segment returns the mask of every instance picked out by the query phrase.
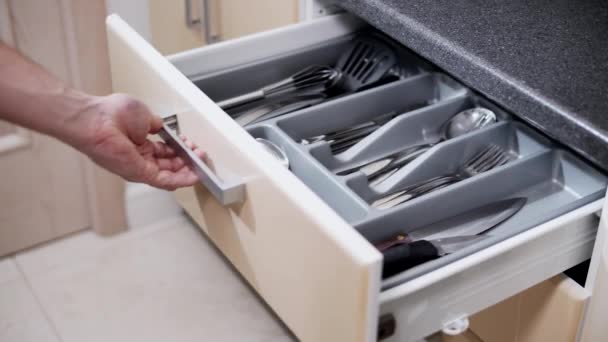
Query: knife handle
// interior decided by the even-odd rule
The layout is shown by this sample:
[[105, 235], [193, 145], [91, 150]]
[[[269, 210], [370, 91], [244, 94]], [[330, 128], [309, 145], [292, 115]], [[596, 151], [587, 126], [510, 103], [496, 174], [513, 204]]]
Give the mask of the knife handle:
[[424, 240], [419, 240], [414, 242], [396, 245], [383, 251], [383, 257], [384, 255], [382, 277], [386, 278], [416, 266], [435, 259], [440, 256], [440, 252], [431, 242]]

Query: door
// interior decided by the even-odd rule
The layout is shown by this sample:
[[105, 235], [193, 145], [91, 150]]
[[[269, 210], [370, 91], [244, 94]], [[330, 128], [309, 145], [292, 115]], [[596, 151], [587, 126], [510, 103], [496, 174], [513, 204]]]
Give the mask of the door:
[[147, 9], [149, 13], [150, 41], [161, 53], [167, 55], [187, 50], [218, 41], [230, 39], [298, 22], [298, 0], [259, 0], [255, 1], [243, 0], [181, 0], [177, 1], [163, 0], [149, 0], [130, 5], [145, 16]]
[[[608, 315], [608, 224], [607, 217], [603, 216], [601, 219], [585, 286], [586, 289], [591, 292], [591, 297], [587, 309], [580, 333], [581, 337], [579, 340], [583, 342], [593, 342], [605, 340], [608, 335], [608, 328], [605, 323]], [[608, 201], [604, 206], [603, 213], [608, 213]]]
[[219, 19], [220, 35], [221, 39], [231, 39], [254, 33], [268, 30], [295, 23], [298, 21], [298, 0], [260, 0], [256, 1], [242, 0], [222, 0], [217, 2], [219, 6]]
[[[83, 168], [83, 159], [79, 153], [56, 140], [27, 130], [0, 120], [0, 197], [2, 201], [0, 208], [0, 256], [41, 242], [85, 228], [89, 225], [90, 221]], [[20, 0], [16, 1], [0, 0], [0, 39], [7, 44], [17, 47], [21, 52], [63, 79], [69, 79], [64, 32], [62, 28], [60, 1], [48, 1], [44, 5], [34, 0]]]

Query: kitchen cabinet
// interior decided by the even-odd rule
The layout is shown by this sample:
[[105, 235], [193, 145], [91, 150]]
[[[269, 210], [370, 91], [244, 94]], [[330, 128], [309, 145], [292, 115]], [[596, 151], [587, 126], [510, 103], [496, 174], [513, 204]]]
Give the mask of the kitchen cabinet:
[[[165, 58], [115, 15], [108, 19], [108, 31], [114, 90], [133, 93], [158, 113], [165, 113], [178, 129], [207, 150], [209, 167], [218, 188], [244, 188], [243, 201], [225, 204], [202, 185], [177, 191], [176, 197], [186, 211], [292, 331], [303, 341], [416, 341], [440, 330], [452, 322], [474, 314], [564, 271], [591, 256], [599, 220], [596, 214], [602, 208], [605, 185], [603, 176], [587, 168], [568, 153], [547, 150], [528, 159], [523, 155], [529, 146], [544, 146], [545, 142], [529, 145], [527, 128], [519, 124], [517, 139], [524, 150], [518, 163], [521, 174], [510, 174], [509, 180], [531, 180], [524, 170], [535, 169], [536, 162], [553, 160], [558, 164], [542, 162], [542, 165], [560, 165], [560, 182], [576, 187], [541, 196], [537, 206], [531, 206], [513, 227], [521, 231], [476, 251], [406, 279], [391, 282], [381, 280], [382, 255], [363, 235], [372, 234], [373, 226], [357, 224], [362, 215], [342, 210], [340, 197], [319, 196], [320, 188], [332, 189], [334, 183], [324, 182], [313, 191], [305, 173], [296, 174], [298, 165], [293, 165], [291, 173], [264, 152], [249, 133], [293, 141], [293, 136], [259, 127], [258, 133], [245, 131], [212, 101], [246, 90], [236, 75], [256, 75], [248, 78], [252, 84], [261, 83], [276, 75], [268, 72], [284, 73], [310, 62], [312, 53], [328, 57], [354, 32], [368, 27], [366, 23], [348, 14], [340, 14], [184, 52]], [[304, 122], [292, 118], [316, 113], [319, 122], [331, 125], [336, 122], [329, 113], [382, 112], [408, 96], [419, 96], [415, 89], [435, 88], [441, 106], [455, 106], [473, 95], [446, 76], [433, 73], [421, 73], [402, 80], [333, 101], [291, 116], [291, 127], [285, 119], [282, 126], [285, 130], [305, 127]], [[450, 200], [435, 196], [433, 204], [419, 205], [422, 214], [410, 216], [409, 224], [447, 215], [462, 203], [456, 199], [471, 195], [470, 189], [463, 184]], [[506, 196], [532, 189], [534, 184], [521, 183], [508, 187], [497, 172], [493, 177], [488, 176], [483, 186], [476, 187], [475, 196], [489, 197], [498, 189]], [[564, 211], [544, 222], [530, 224], [530, 218], [556, 204]], [[512, 126], [504, 123], [493, 128], [494, 135]], [[302, 154], [293, 149], [290, 153], [296, 164]], [[323, 166], [315, 162], [308, 170], [321, 170]], [[553, 174], [548, 168], [540, 174]], [[355, 198], [355, 205], [366, 206]], [[204, 92], [205, 84], [214, 84]]]
[[[0, 173], [3, 177], [0, 181], [0, 197], [2, 201], [0, 212], [0, 255], [4, 255], [93, 226], [98, 232], [106, 233], [116, 229], [126, 229], [122, 205], [122, 181], [98, 169], [78, 152], [54, 139], [5, 122], [0, 122]], [[109, 91], [109, 77], [107, 55], [103, 55], [106, 39], [103, 29], [104, 7], [103, 1], [91, 1], [86, 4], [68, 4], [64, 7], [57, 1], [49, 1], [45, 6], [36, 1], [18, 1], [0, 0], [0, 38], [3, 42], [16, 48], [23, 54], [40, 64], [58, 77], [74, 85], [96, 93]], [[65, 19], [66, 12], [77, 13], [88, 18], [87, 22]], [[86, 59], [88, 65], [97, 65], [98, 69], [82, 70], [77, 62]], [[100, 196], [115, 202], [99, 202]], [[80, 34], [86, 34], [86, 49], [83, 48], [84, 37]], [[75, 32], [71, 29], [81, 29]]]
[[[605, 216], [602, 216], [599, 229], [589, 270], [585, 285], [585, 288], [591, 295], [582, 326], [580, 337], [580, 341], [587, 342], [602, 341], [608, 335], [608, 328], [605, 323], [605, 318], [608, 313], [608, 223]], [[603, 211], [608, 210], [606, 202]]]
[[[470, 318], [470, 335], [475, 336], [479, 341], [496, 342], [535, 342], [540, 341], [569, 342], [576, 341], [580, 326], [583, 320], [584, 309], [590, 297], [590, 292], [565, 275], [560, 274], [501, 302], [494, 306], [484, 310]], [[446, 342], [452, 340], [445, 338]]]
[[178, 1], [158, 0], [148, 0], [150, 34], [153, 45], [163, 54], [172, 54], [222, 40], [230, 39], [294, 23], [298, 21], [298, 0], [264, 0], [258, 1], [236, 0], [182, 0]]

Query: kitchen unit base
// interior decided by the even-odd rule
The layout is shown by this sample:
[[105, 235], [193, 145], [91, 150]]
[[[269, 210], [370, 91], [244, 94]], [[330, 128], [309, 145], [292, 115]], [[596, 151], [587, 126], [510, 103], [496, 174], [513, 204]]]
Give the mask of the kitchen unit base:
[[[238, 179], [246, 184], [245, 201], [224, 207], [201, 185], [178, 191], [178, 201], [284, 322], [302, 341], [377, 341], [379, 320], [393, 319], [393, 331], [381, 330], [383, 341], [415, 341], [442, 329], [447, 322], [476, 313], [589, 258], [598, 224], [596, 213], [601, 207], [606, 178], [567, 152], [559, 150], [525, 127], [509, 121], [510, 114], [502, 115], [499, 124], [432, 148], [421, 161], [433, 158], [448, 161], [450, 153], [460, 150], [463, 158], [494, 135], [515, 159], [509, 164], [387, 211], [382, 214], [371, 211], [368, 197], [384, 190], [353, 186], [356, 177], [344, 182], [330, 175], [333, 168], [373, 152], [373, 146], [393, 127], [412, 118], [446, 114], [449, 106], [489, 104], [469, 91], [437, 73], [422, 63], [418, 74], [354, 94], [339, 97], [315, 107], [281, 117], [274, 126], [264, 122], [244, 130], [213, 102], [258, 85], [254, 75], [265, 75], [263, 65], [271, 69], [274, 64], [281, 73], [272, 77], [281, 78], [301, 65], [285, 63], [293, 56], [347, 38], [366, 26], [348, 14], [326, 18], [178, 54], [166, 60], [117, 17], [108, 19], [114, 90], [132, 93], [148, 104], [154, 112], [176, 115], [179, 130], [208, 151], [210, 167], [222, 182]], [[370, 242], [395, 231], [406, 218], [411, 230], [479, 204], [524, 193], [531, 198], [527, 208], [498, 230], [488, 243], [431, 262], [381, 282], [382, 256]], [[296, 144], [298, 134], [315, 133], [292, 130], [288, 127], [307, 129], [305, 125], [293, 124], [300, 118], [325, 111], [328, 125], [339, 125], [336, 109], [348, 108], [353, 117], [384, 113], [386, 108], [407, 103], [407, 95], [424, 97], [412, 88], [398, 101], [376, 101], [366, 97], [387, 94], [414, 84], [434, 90], [432, 99], [425, 99], [425, 109], [409, 111], [339, 156], [312, 152]], [[290, 173], [259, 147], [249, 133], [281, 138], [293, 164]], [[418, 161], [399, 171], [399, 183], [418, 180], [430, 171]], [[306, 178], [313, 174], [325, 175], [320, 184], [335, 189], [331, 198]], [[508, 184], [491, 185], [508, 178], [519, 179], [510, 188]], [[251, 76], [238, 84], [237, 73]], [[506, 173], [517, 166], [521, 173]], [[398, 184], [388, 182], [384, 191]], [[404, 141], [393, 140], [395, 149]], [[221, 86], [231, 81], [235, 87]], [[359, 103], [350, 107], [340, 107], [349, 103]]]

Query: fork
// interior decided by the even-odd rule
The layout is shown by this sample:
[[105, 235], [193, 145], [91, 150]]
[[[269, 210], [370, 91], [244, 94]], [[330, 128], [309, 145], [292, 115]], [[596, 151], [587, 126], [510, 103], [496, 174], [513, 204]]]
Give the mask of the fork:
[[440, 176], [431, 178], [415, 184], [402, 188], [387, 195], [373, 202], [371, 206], [377, 209], [388, 209], [401, 204], [412, 199], [453, 184], [505, 164], [511, 160], [511, 156], [500, 147], [493, 144], [476, 154], [455, 171], [455, 172]]

